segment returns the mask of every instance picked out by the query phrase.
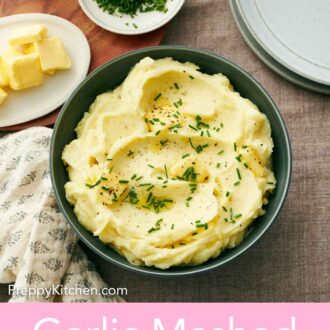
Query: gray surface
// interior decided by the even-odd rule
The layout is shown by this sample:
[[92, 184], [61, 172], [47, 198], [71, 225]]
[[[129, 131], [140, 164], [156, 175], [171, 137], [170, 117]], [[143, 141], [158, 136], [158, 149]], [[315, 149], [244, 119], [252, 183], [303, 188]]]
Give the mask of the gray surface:
[[[270, 93], [281, 110], [289, 130], [293, 151], [293, 174], [290, 192], [282, 213], [263, 239], [237, 260], [218, 270], [196, 277], [173, 279], [169, 280], [144, 277], [121, 269], [105, 262], [90, 252], [88, 253], [102, 275], [113, 287], [127, 287], [129, 292], [128, 301], [287, 301], [330, 301], [330, 284], [329, 280], [330, 266], [330, 149], [330, 97], [306, 91], [288, 82], [271, 71], [259, 60], [245, 44], [232, 18], [227, 0], [187, 0], [185, 6], [168, 28], [164, 44], [182, 44], [194, 47], [210, 49], [240, 65], [258, 79]], [[6, 300], [6, 286], [0, 286], [0, 298]]]

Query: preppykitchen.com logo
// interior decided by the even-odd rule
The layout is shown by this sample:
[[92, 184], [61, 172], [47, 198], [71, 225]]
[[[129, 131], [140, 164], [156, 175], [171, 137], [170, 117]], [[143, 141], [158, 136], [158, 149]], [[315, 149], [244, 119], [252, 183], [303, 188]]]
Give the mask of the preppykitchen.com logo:
[[127, 288], [101, 288], [101, 289], [90, 287], [82, 287], [77, 284], [72, 287], [67, 287], [60, 284], [49, 287], [27, 287], [21, 288], [17, 287], [13, 284], [8, 286], [8, 291], [9, 295], [31, 298], [42, 298], [47, 300], [55, 296], [64, 296], [62, 295], [71, 296], [87, 296], [98, 295], [106, 297], [117, 296], [127, 296], [128, 292]]

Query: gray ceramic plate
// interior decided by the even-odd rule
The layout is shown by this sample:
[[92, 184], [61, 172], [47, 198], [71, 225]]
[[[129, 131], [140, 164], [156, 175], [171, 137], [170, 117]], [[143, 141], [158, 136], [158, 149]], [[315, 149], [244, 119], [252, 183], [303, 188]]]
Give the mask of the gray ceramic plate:
[[[291, 149], [288, 135], [285, 125], [278, 109], [270, 97], [258, 82], [240, 67], [221, 57], [206, 51], [177, 46], [164, 46], [143, 49], [128, 53], [107, 63], [89, 75], [85, 80], [76, 90], [64, 106], [55, 125], [52, 140], [50, 154], [51, 177], [56, 197], [63, 214], [84, 243], [106, 260], [127, 269], [144, 274], [166, 276], [167, 277], [200, 273], [221, 266], [240, 255], [256, 242], [266, 231], [275, 220], [284, 202], [289, 186], [291, 171]], [[244, 241], [236, 248], [229, 250], [201, 265], [185, 267], [178, 267], [162, 270], [150, 267], [140, 267], [132, 265], [124, 258], [118, 254], [109, 246], [105, 245], [84, 228], [78, 221], [71, 206], [65, 198], [64, 184], [68, 181], [67, 171], [61, 160], [61, 155], [64, 147], [76, 138], [74, 130], [77, 125], [97, 95], [113, 88], [123, 81], [132, 67], [146, 55], [156, 59], [167, 57], [171, 57], [182, 62], [190, 61], [200, 66], [201, 71], [209, 74], [222, 73], [229, 77], [234, 87], [243, 97], [247, 97], [259, 107], [266, 115], [270, 122], [275, 146], [273, 156], [273, 168], [277, 181], [277, 186], [266, 208], [266, 213], [255, 221]]]
[[274, 1], [264, 0], [238, 0], [237, 5], [243, 19], [249, 31], [268, 54], [290, 70], [308, 79], [330, 86], [330, 26], [329, 22], [330, 12], [330, 2], [327, 0], [278, 0]]
[[244, 39], [249, 46], [260, 59], [262, 61], [275, 72], [284, 78], [304, 88], [317, 92], [325, 94], [330, 94], [330, 90], [329, 86], [312, 81], [301, 76], [290, 70], [281, 64], [268, 54], [262, 47], [254, 38], [246, 26], [237, 6], [237, 0], [231, 0], [230, 2], [233, 15], [239, 29]]

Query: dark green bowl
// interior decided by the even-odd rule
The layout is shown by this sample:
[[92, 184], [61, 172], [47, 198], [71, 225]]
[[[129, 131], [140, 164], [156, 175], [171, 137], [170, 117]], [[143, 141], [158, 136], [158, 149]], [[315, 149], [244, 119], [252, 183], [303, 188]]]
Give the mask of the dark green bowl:
[[[50, 161], [52, 182], [58, 203], [65, 217], [84, 243], [105, 259], [117, 265], [133, 271], [145, 274], [165, 276], [173, 276], [193, 274], [209, 270], [224, 264], [241, 254], [256, 242], [270, 226], [277, 216], [284, 202], [289, 186], [291, 171], [291, 152], [289, 138], [285, 125], [278, 109], [270, 97], [260, 84], [246, 72], [236, 65], [221, 57], [206, 51], [177, 46], [163, 46], [143, 49], [128, 53], [105, 64], [90, 74], [79, 86], [64, 105], [55, 125], [51, 146]], [[238, 247], [226, 251], [219, 256], [201, 265], [196, 266], [176, 267], [165, 270], [161, 270], [151, 267], [142, 267], [134, 266], [108, 246], [104, 244], [84, 228], [78, 221], [71, 206], [65, 198], [64, 184], [68, 181], [67, 171], [61, 160], [61, 155], [64, 147], [76, 137], [74, 130], [83, 115], [87, 111], [97, 95], [112, 89], [121, 83], [126, 77], [131, 68], [139, 61], [147, 55], [155, 59], [170, 57], [182, 62], [191, 62], [200, 66], [201, 71], [209, 74], [222, 73], [228, 77], [236, 90], [244, 97], [248, 98], [257, 105], [262, 112], [266, 114], [270, 122], [272, 130], [272, 137], [274, 141], [273, 168], [277, 181], [277, 186], [266, 208], [266, 213], [255, 221], [244, 241]]]

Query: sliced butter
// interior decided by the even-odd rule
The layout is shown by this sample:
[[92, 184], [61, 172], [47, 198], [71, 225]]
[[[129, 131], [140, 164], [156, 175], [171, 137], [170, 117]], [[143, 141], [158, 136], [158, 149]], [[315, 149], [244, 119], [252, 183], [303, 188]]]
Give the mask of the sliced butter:
[[34, 87], [40, 85], [43, 81], [43, 75], [41, 70], [39, 56], [35, 53], [27, 54], [23, 54], [14, 49], [10, 47], [3, 55], [3, 63], [6, 71], [8, 75], [9, 85], [13, 90], [19, 90], [27, 88]]
[[49, 74], [53, 74], [55, 70], [62, 70], [71, 68], [71, 60], [64, 47], [60, 39], [56, 37], [47, 38], [39, 42], [35, 42], [35, 48], [40, 57], [42, 71]]
[[47, 29], [44, 25], [40, 24], [35, 24], [30, 26], [19, 28], [13, 31], [9, 40], [9, 44], [13, 46], [22, 45], [35, 42], [36, 41], [40, 41], [44, 38], [45, 38], [47, 33]]

